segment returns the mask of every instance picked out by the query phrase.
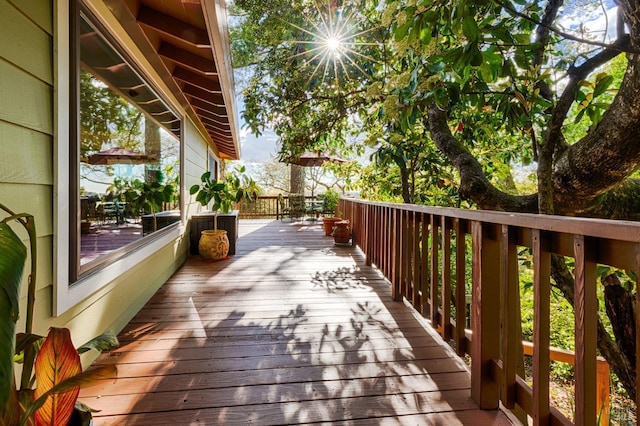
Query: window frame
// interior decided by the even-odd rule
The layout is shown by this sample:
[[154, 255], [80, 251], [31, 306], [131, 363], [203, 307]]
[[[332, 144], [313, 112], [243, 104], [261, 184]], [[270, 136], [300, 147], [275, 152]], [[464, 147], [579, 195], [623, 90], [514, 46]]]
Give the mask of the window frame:
[[[116, 36], [115, 32], [101, 16], [109, 16], [109, 12], [105, 5], [90, 5], [78, 0], [57, 0], [54, 9], [54, 175], [54, 231], [53, 242], [54, 264], [54, 282], [53, 315], [58, 316], [70, 309], [168, 245], [177, 241], [185, 233], [184, 168], [185, 144], [185, 117], [176, 100], [160, 90], [147, 73], [140, 72], [141, 76], [167, 106], [182, 121], [179, 142], [180, 168], [180, 202], [181, 220], [175, 224], [159, 230], [90, 263], [91, 267], [84, 270], [80, 265], [80, 245], [79, 166], [79, 97], [77, 80], [79, 73], [79, 56], [78, 41], [80, 8], [94, 22], [115, 38], [122, 38], [123, 30]], [[153, 68], [147, 63], [142, 65], [143, 55], [124, 43], [118, 43], [118, 50], [137, 71]], [[72, 249], [75, 254], [69, 257]]]

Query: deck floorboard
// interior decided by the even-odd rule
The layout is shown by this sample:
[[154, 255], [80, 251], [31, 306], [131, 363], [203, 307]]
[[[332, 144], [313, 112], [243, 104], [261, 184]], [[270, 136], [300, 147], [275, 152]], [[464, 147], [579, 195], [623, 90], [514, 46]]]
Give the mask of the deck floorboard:
[[363, 255], [354, 247], [335, 247], [331, 237], [324, 236], [320, 225], [291, 221], [241, 220], [235, 257], [207, 264], [194, 255], [148, 302], [119, 335], [121, 347], [99, 357], [95, 364], [117, 364], [118, 380], [106, 380], [81, 391], [81, 402], [101, 411], [94, 414], [94, 425], [290, 425], [294, 424], [407, 425], [512, 425], [502, 411], [481, 411], [470, 397], [470, 377], [466, 366], [417, 313], [402, 303], [392, 302], [389, 283], [373, 268], [366, 265]]

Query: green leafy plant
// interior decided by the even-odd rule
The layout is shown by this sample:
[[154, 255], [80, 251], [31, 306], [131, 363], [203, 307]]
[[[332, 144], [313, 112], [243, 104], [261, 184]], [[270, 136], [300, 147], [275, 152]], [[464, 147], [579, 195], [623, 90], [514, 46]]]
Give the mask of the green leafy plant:
[[331, 212], [331, 214], [335, 214], [340, 196], [338, 192], [332, 189], [328, 189], [325, 193], [317, 195], [319, 196], [317, 197], [323, 201], [323, 213]]
[[201, 175], [201, 184], [194, 184], [190, 189], [190, 195], [196, 194], [196, 199], [202, 206], [206, 206], [213, 201], [211, 209], [214, 213], [214, 229], [217, 229], [217, 216], [220, 211], [224, 214], [228, 213], [233, 209], [234, 205], [244, 199], [254, 200], [261, 190], [251, 177], [245, 176], [246, 168], [242, 166], [227, 174], [224, 181], [220, 180], [212, 179], [210, 170]]
[[[112, 332], [104, 333], [77, 349], [73, 345], [69, 330], [65, 328], [51, 328], [46, 338], [33, 333], [33, 315], [35, 300], [35, 293], [37, 254], [35, 224], [33, 216], [25, 213], [15, 213], [0, 203], [0, 209], [8, 215], [0, 223], [0, 331], [0, 425], [66, 425], [73, 412], [74, 408], [89, 415], [89, 408], [77, 402], [80, 387], [101, 378], [115, 377], [115, 366], [103, 366], [82, 372], [79, 354], [94, 349], [101, 351], [111, 349], [119, 345]], [[16, 326], [19, 315], [19, 303], [22, 274], [28, 253], [32, 256], [28, 284], [25, 332], [16, 334]], [[26, 230], [30, 244], [29, 252], [11, 226], [9, 222], [16, 222]], [[19, 387], [16, 383], [14, 368], [16, 362], [23, 364]]]
[[141, 211], [148, 212], [152, 215], [153, 221], [153, 231], [157, 230], [157, 222], [156, 213], [162, 211], [164, 203], [168, 203], [172, 201], [176, 192], [174, 184], [168, 183], [164, 183], [164, 177], [160, 171], [156, 171], [155, 179], [151, 182], [144, 182], [138, 179], [126, 184], [124, 192], [125, 200], [135, 206], [136, 210]]

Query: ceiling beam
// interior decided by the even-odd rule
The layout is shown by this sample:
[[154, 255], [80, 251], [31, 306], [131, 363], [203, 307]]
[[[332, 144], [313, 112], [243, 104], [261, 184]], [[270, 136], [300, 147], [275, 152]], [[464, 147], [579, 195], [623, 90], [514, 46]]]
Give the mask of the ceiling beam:
[[158, 51], [159, 55], [168, 60], [182, 67], [194, 72], [207, 76], [217, 76], [215, 65], [212, 59], [207, 59], [165, 42], [162, 42]]
[[207, 31], [193, 26], [187, 23], [148, 7], [142, 6], [136, 19], [140, 23], [148, 26], [165, 35], [182, 41], [198, 48], [211, 48], [211, 43]]
[[216, 107], [225, 108], [224, 100], [221, 94], [212, 93], [192, 85], [186, 82], [182, 88], [183, 93], [185, 94], [201, 100]]
[[208, 120], [204, 117], [201, 116], [199, 117], [203, 124], [204, 125], [210, 128], [215, 129], [220, 132], [227, 135], [231, 136], [232, 134], [231, 130], [227, 128], [222, 127]]
[[226, 135], [209, 126], [205, 125], [205, 127], [210, 135], [214, 135], [221, 139], [230, 143], [234, 140], [233, 139], [231, 135]]
[[227, 120], [222, 119], [218, 116], [204, 109], [195, 107], [195, 113], [200, 117], [204, 117], [210, 122], [214, 123], [221, 127], [226, 127], [231, 129], [231, 125], [229, 124]]
[[201, 88], [208, 91], [212, 93], [222, 93], [222, 89], [218, 80], [217, 75], [210, 77], [204, 76], [199, 74], [177, 66], [172, 75], [177, 80], [185, 82]]
[[199, 99], [188, 96], [188, 99], [190, 103], [194, 108], [198, 108], [203, 109], [216, 117], [226, 120], [228, 117], [226, 108], [220, 108], [203, 101]]

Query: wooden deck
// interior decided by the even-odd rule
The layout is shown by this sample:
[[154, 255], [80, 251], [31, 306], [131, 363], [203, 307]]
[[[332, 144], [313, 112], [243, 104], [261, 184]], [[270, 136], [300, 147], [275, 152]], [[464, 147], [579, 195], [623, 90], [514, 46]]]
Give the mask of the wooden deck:
[[193, 256], [159, 291], [120, 334], [121, 348], [100, 357], [96, 363], [118, 363], [118, 378], [81, 391], [81, 401], [100, 411], [94, 415], [94, 425], [187, 425], [192, 424], [283, 425], [316, 423], [366, 425], [508, 425], [512, 424], [501, 411], [479, 411], [470, 397], [470, 379], [466, 366], [406, 304], [391, 301], [389, 285], [376, 270], [365, 265], [364, 259], [355, 247], [334, 247], [332, 237], [325, 237], [319, 224], [281, 222], [265, 220], [242, 220], [236, 256], [216, 263], [206, 263]]

